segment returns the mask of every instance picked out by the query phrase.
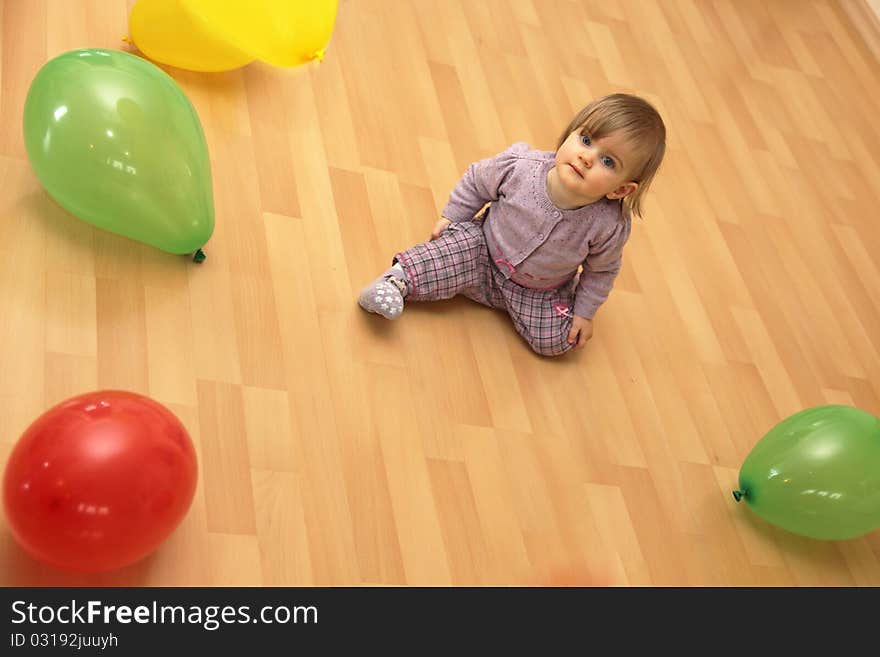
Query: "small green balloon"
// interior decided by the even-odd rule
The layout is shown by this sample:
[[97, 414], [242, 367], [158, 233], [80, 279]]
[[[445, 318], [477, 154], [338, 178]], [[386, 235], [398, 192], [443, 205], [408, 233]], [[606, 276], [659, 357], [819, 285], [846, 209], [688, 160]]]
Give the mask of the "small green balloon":
[[880, 419], [864, 411], [849, 406], [829, 405], [804, 410], [784, 420], [768, 432], [754, 447], [742, 465], [739, 476], [739, 490], [734, 492], [734, 498], [745, 500], [751, 510], [768, 522], [793, 533], [817, 539], [840, 540], [860, 536], [880, 527]]
[[192, 104], [174, 80], [156, 66], [130, 54], [115, 50], [85, 49], [66, 52], [43, 65], [31, 84], [24, 107], [24, 139], [29, 160], [44, 189], [66, 210], [97, 227], [155, 246], [173, 254], [194, 253], [208, 241], [214, 229], [214, 210], [209, 157], [202, 126]]

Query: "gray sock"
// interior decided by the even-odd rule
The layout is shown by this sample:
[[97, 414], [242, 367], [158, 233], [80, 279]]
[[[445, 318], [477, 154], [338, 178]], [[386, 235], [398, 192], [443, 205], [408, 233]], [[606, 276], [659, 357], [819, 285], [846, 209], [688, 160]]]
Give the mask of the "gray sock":
[[397, 319], [403, 311], [404, 299], [407, 293], [407, 284], [404, 270], [400, 264], [396, 263], [372, 283], [361, 291], [358, 300], [359, 305], [366, 311], [379, 314], [388, 319]]

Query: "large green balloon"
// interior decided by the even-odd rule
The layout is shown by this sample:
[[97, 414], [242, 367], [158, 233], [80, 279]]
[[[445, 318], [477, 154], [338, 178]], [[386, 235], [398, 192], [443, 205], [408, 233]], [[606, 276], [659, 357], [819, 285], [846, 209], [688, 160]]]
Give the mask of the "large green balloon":
[[146, 243], [174, 254], [194, 253], [206, 243], [214, 229], [214, 212], [209, 157], [202, 127], [193, 106], [177, 84], [159, 68], [135, 56], [120, 51], [87, 49], [67, 52], [44, 64], [30, 86], [24, 109], [24, 138], [29, 160], [42, 185], [57, 202], [74, 215], [98, 227]]
[[860, 536], [880, 526], [880, 419], [859, 409], [846, 406], [831, 405], [807, 409], [784, 420], [768, 432], [755, 446], [741, 467], [739, 478], [740, 490], [733, 492], [737, 501], [744, 499], [752, 511], [769, 522], [793, 533], [819, 539], [846, 539]]

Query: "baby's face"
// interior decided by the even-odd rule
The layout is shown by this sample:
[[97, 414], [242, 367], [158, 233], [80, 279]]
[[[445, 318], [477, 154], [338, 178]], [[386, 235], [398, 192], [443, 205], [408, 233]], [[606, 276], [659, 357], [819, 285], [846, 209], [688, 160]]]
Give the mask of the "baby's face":
[[557, 168], [558, 179], [567, 193], [585, 205], [596, 201], [604, 197], [612, 198], [621, 198], [635, 191], [637, 185], [631, 181], [630, 173], [637, 162], [637, 152], [621, 132], [615, 132], [594, 141], [584, 129], [578, 129], [570, 134], [556, 153], [555, 163]]

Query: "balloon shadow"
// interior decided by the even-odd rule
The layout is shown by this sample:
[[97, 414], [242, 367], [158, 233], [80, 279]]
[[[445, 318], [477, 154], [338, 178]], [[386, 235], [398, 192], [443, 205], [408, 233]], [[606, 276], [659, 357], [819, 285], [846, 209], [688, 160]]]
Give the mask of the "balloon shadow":
[[[744, 506], [736, 511], [741, 513], [745, 525], [766, 543], [775, 546], [789, 567], [791, 573], [791, 564], [797, 564], [798, 579], [802, 580], [806, 577], [811, 581], [798, 581], [798, 585], [817, 586], [831, 586], [852, 585], [852, 574], [846, 564], [844, 554], [841, 549], [844, 545], [861, 541], [864, 536], [846, 540], [822, 540], [799, 535], [776, 526], [763, 519]], [[810, 576], [809, 573], [816, 573], [818, 577]]]
[[122, 280], [147, 281], [160, 286], [172, 286], [185, 283], [187, 271], [192, 266], [205, 266], [193, 264], [191, 256], [171, 254], [143, 243], [106, 231], [78, 218], [60, 205], [41, 187], [23, 196], [13, 205], [11, 212], [22, 214], [29, 221], [34, 223], [38, 233], [46, 237], [47, 268], [52, 268], [53, 262], [62, 261], [69, 265], [63, 268], [81, 273], [92, 273], [96, 276]]
[[0, 580], [0, 584], [7, 587], [131, 587], [144, 586], [148, 580], [152, 565], [155, 560], [155, 553], [134, 564], [118, 570], [101, 573], [73, 573], [58, 569], [38, 561], [31, 557], [17, 544], [7, 526], [0, 533], [0, 569], [4, 574]]
[[94, 234], [98, 229], [77, 218], [65, 209], [41, 188], [24, 195], [13, 207], [12, 212], [24, 215], [27, 221], [33, 222], [46, 238], [51, 258], [53, 250], [60, 250], [76, 259], [91, 256], [94, 252]]
[[126, 48], [120, 49], [128, 53], [138, 57], [160, 69], [183, 87], [209, 92], [212, 90], [231, 91], [239, 87], [241, 83], [241, 76], [243, 69], [247, 66], [227, 71], [216, 72], [194, 71], [169, 65], [152, 59], [140, 50], [133, 41], [129, 41]]

